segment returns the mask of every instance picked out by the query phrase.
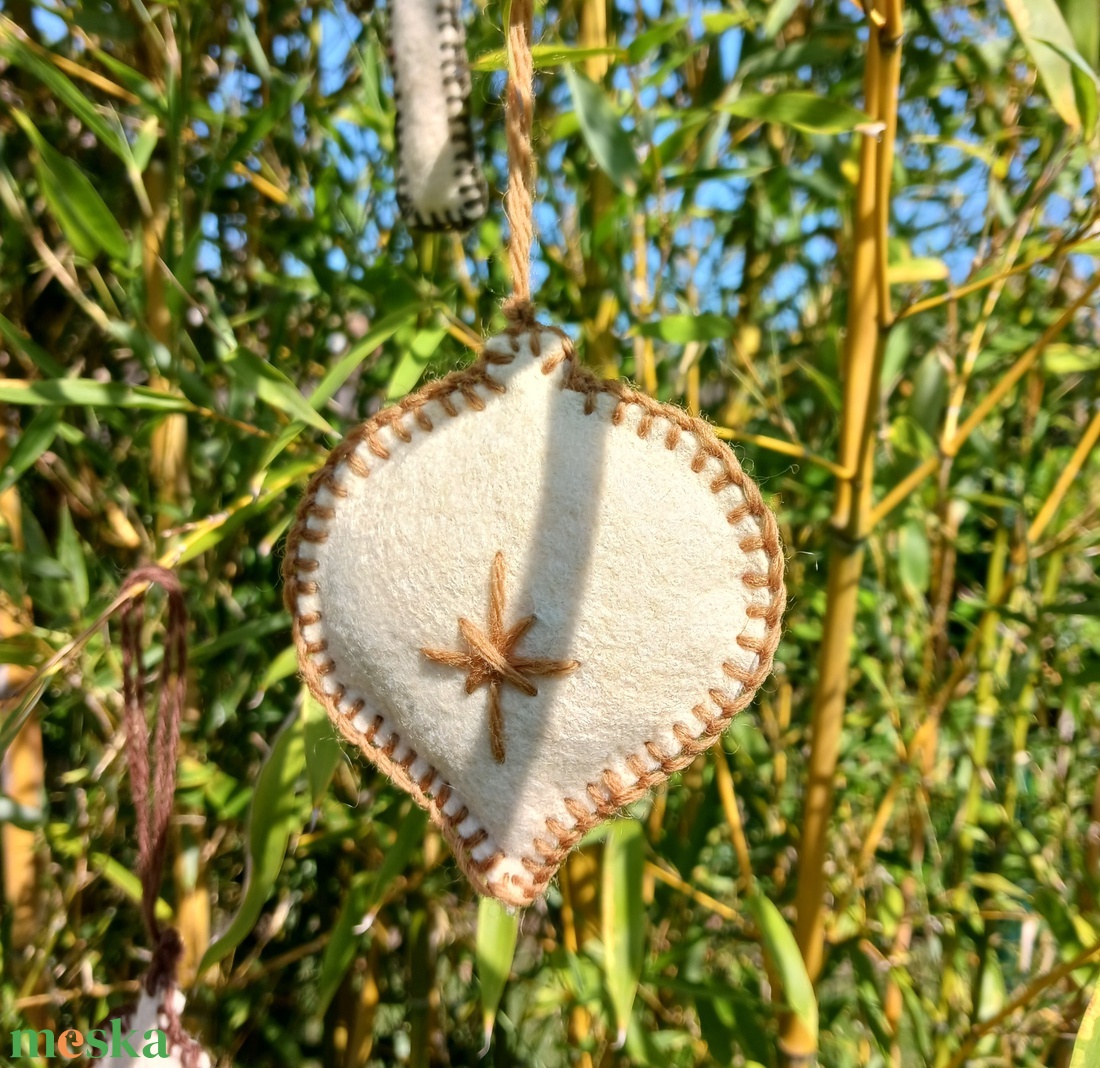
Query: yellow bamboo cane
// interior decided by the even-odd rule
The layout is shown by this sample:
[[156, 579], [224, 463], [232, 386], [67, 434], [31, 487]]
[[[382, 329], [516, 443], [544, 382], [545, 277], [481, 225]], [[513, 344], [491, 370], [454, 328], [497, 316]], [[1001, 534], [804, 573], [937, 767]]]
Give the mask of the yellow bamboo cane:
[[[861, 144], [844, 370], [844, 387], [839, 464], [853, 475], [838, 482], [831, 525], [833, 537], [828, 560], [827, 602], [812, 719], [811, 751], [807, 773], [798, 875], [796, 936], [811, 980], [818, 978], [823, 962], [826, 919], [825, 866], [828, 828], [833, 808], [833, 781], [838, 757], [857, 604], [873, 472], [873, 420], [878, 402], [878, 385], [885, 335], [889, 325], [889, 293], [886, 275], [889, 196], [896, 130], [902, 24], [902, 0], [883, 0], [867, 8], [871, 24], [865, 72], [865, 109], [883, 127], [879, 141], [865, 133]], [[816, 1055], [816, 1039], [793, 1013], [784, 1022], [780, 1046], [791, 1061], [804, 1063]]]

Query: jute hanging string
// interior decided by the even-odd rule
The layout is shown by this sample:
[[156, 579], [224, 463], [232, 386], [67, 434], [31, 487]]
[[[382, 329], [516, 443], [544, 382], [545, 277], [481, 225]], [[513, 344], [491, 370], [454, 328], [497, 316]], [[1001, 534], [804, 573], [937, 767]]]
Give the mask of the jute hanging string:
[[536, 163], [532, 143], [532, 131], [534, 107], [534, 72], [531, 39], [533, 24], [533, 0], [512, 0], [507, 31], [508, 73], [505, 106], [505, 118], [509, 165], [509, 180], [505, 198], [505, 211], [510, 227], [508, 250], [512, 275], [512, 295], [504, 304], [504, 314], [513, 325], [531, 326], [534, 322], [534, 310], [531, 301], [531, 248], [534, 237], [533, 210], [536, 176]]
[[164, 656], [161, 666], [156, 728], [153, 744], [156, 765], [150, 774], [149, 731], [145, 715], [146, 694], [142, 668], [142, 631], [144, 620], [144, 589], [125, 601], [119, 610], [126, 746], [138, 846], [137, 870], [142, 888], [142, 914], [153, 948], [152, 960], [142, 984], [149, 996], [163, 995], [163, 1011], [168, 1023], [166, 1030], [170, 1043], [181, 1051], [183, 1065], [190, 1068], [199, 1063], [201, 1048], [182, 1028], [175, 1002], [178, 966], [183, 952], [182, 938], [176, 928], [160, 925], [155, 913], [162, 877], [175, 792], [177, 756], [186, 686], [186, 609], [181, 583], [174, 573], [157, 565], [144, 565], [130, 573], [119, 592], [124, 595], [138, 586], [160, 585], [168, 596]]

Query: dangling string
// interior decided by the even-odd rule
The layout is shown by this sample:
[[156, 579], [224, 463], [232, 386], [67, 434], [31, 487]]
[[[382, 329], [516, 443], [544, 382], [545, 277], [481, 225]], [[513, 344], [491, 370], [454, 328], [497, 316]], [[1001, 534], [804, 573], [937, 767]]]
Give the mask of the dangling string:
[[186, 609], [182, 587], [176, 574], [156, 564], [137, 567], [125, 580], [120, 595], [139, 585], [160, 584], [167, 594], [167, 618], [154, 744], [155, 766], [151, 783], [150, 770], [149, 732], [145, 712], [146, 695], [141, 662], [141, 634], [144, 618], [144, 591], [124, 601], [120, 610], [120, 622], [126, 750], [135, 815], [138, 850], [137, 867], [142, 890], [142, 915], [154, 949], [143, 987], [151, 997], [163, 993], [163, 1009], [168, 1021], [167, 1034], [171, 1044], [178, 1047], [188, 1068], [198, 1063], [199, 1045], [182, 1029], [175, 1003], [178, 966], [184, 949], [181, 937], [176, 928], [160, 926], [156, 914], [176, 785], [176, 764], [186, 686]]
[[512, 0], [507, 30], [508, 82], [506, 89], [505, 118], [509, 167], [509, 179], [505, 199], [505, 211], [510, 227], [508, 249], [514, 290], [504, 305], [504, 314], [513, 326], [531, 327], [534, 323], [534, 309], [531, 299], [531, 248], [534, 237], [533, 209], [536, 173], [536, 161], [532, 146], [532, 129], [534, 106], [534, 72], [531, 42], [533, 23], [533, 0]]

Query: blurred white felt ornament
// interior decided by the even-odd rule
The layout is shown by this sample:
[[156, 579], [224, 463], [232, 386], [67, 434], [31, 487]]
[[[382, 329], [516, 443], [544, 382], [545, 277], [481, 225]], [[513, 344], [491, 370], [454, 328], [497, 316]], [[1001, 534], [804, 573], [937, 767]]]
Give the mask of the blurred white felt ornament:
[[470, 80], [459, 0], [392, 0], [390, 7], [390, 61], [393, 74], [396, 112], [397, 194], [399, 206], [408, 224], [416, 229], [445, 230], [468, 228], [485, 214], [488, 191], [480, 171], [469, 112]]
[[155, 994], [148, 993], [143, 986], [140, 998], [132, 1013], [122, 1017], [115, 1027], [113, 1021], [104, 1026], [109, 1055], [99, 1063], [106, 1068], [138, 1068], [143, 1065], [155, 1065], [161, 1068], [211, 1068], [210, 1056], [185, 1032], [175, 1030], [186, 1003], [184, 995], [177, 989], [172, 989], [171, 1014], [166, 1010], [166, 991], [163, 987]]

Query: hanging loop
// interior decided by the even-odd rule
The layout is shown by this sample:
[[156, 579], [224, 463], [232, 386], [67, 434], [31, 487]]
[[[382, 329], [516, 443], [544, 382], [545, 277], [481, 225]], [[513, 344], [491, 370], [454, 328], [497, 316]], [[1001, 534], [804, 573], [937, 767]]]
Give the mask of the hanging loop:
[[534, 108], [534, 73], [531, 39], [533, 24], [533, 0], [511, 0], [507, 28], [508, 82], [505, 98], [505, 119], [509, 166], [509, 177], [505, 200], [505, 211], [510, 227], [508, 250], [512, 275], [512, 296], [505, 302], [504, 313], [512, 325], [529, 328], [534, 325], [534, 310], [531, 300], [531, 249], [534, 238], [533, 208], [536, 178], [536, 162], [532, 144], [532, 131]]

